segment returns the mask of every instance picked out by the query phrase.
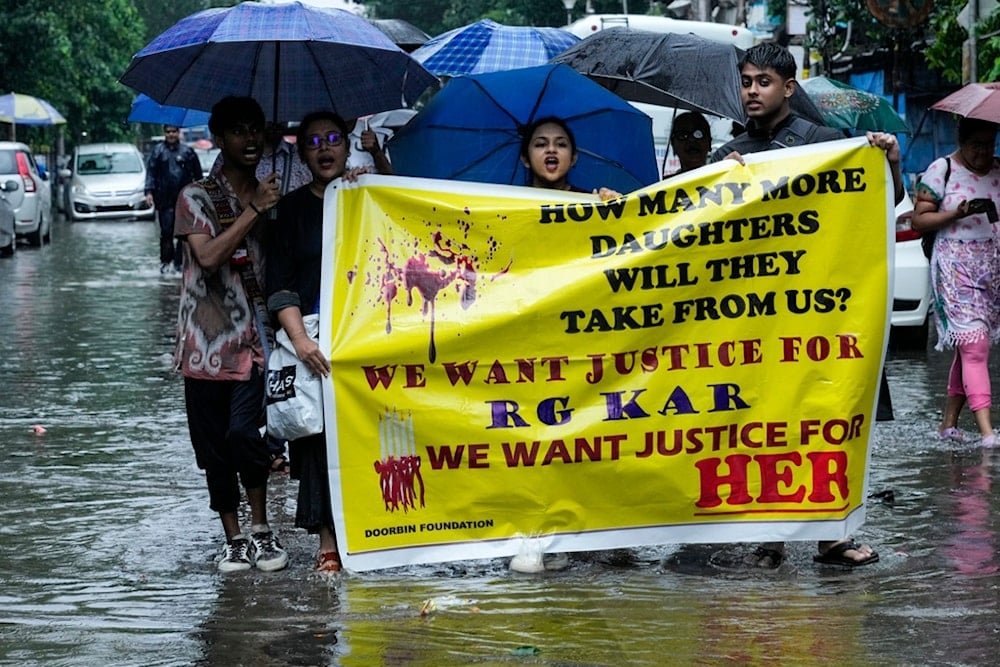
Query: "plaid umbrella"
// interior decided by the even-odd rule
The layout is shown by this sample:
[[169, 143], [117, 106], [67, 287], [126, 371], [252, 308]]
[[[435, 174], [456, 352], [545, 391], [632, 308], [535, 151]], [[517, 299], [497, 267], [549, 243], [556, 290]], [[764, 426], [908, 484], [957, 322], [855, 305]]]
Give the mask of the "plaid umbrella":
[[162, 105], [146, 95], [140, 93], [134, 101], [127, 119], [128, 122], [137, 122], [170, 125], [180, 128], [207, 125], [211, 112], [172, 106]]
[[515, 69], [545, 64], [552, 58], [579, 41], [578, 37], [560, 28], [520, 26], [506, 26], [487, 19], [447, 32], [435, 37], [413, 52], [413, 57], [422, 63], [430, 71], [439, 76], [457, 76]]
[[277, 4], [244, 2], [233, 7], [209, 9], [187, 17], [162, 33], [135, 55], [119, 81], [163, 104], [205, 110], [227, 94], [255, 97], [272, 121], [294, 121], [317, 109], [331, 109], [347, 119], [411, 105], [425, 89], [438, 80], [366, 19], [344, 10], [315, 7], [298, 2]]
[[878, 131], [898, 133], [911, 133], [905, 121], [893, 108], [886, 99], [877, 94], [861, 90], [840, 81], [821, 76], [806, 79], [800, 82], [801, 87], [818, 108], [825, 124], [830, 127], [863, 131]]
[[564, 65], [548, 65], [459, 77], [451, 80], [428, 104], [388, 142], [395, 173], [402, 175], [491, 183], [525, 185], [529, 182], [528, 171], [519, 158], [523, 130], [537, 119], [554, 116], [563, 120], [574, 134], [579, 158], [567, 175], [570, 183], [589, 191], [604, 186], [628, 193], [658, 180], [650, 118], [610, 91]]

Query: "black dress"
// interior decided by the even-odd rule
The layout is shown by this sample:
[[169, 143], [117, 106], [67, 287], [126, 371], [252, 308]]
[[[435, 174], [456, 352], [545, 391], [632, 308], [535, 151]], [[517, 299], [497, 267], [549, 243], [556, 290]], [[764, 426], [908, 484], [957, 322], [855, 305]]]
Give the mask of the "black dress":
[[[322, 261], [323, 217], [323, 199], [315, 195], [307, 185], [288, 194], [279, 201], [277, 219], [270, 222], [266, 239], [266, 289], [268, 309], [275, 318], [278, 311], [291, 306], [298, 306], [303, 315], [318, 312]], [[290, 464], [290, 476], [299, 481], [295, 525], [315, 535], [323, 524], [333, 530], [333, 522], [327, 462], [326, 436], [325, 432], [289, 442]]]

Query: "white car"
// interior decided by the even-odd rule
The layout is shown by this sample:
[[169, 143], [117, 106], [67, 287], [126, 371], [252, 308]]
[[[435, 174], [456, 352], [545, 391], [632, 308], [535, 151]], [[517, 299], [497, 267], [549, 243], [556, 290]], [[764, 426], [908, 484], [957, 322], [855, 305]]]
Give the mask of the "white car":
[[927, 345], [930, 299], [930, 274], [929, 263], [923, 252], [920, 233], [912, 229], [910, 222], [914, 205], [908, 195], [896, 208], [895, 245], [895, 264], [891, 323], [894, 337], [898, 342], [921, 347]]
[[136, 146], [126, 143], [83, 144], [75, 149], [69, 170], [61, 174], [70, 179], [66, 194], [67, 200], [65, 208], [71, 221], [119, 219], [153, 219], [154, 207], [146, 203], [144, 194], [145, 188], [146, 168], [141, 154]]
[[6, 198], [15, 215], [15, 232], [17, 237], [26, 239], [31, 246], [39, 246], [50, 241], [52, 220], [51, 187], [45, 176], [39, 171], [37, 163], [29, 147], [21, 142], [0, 142], [0, 182], [6, 183], [9, 179], [17, 181], [21, 186], [17, 190], [8, 192]]

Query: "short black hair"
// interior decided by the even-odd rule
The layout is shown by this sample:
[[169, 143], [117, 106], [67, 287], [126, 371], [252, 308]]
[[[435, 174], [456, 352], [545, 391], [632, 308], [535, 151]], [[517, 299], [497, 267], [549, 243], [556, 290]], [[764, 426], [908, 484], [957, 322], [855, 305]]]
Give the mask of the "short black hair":
[[222, 136], [226, 130], [234, 127], [244, 122], [256, 125], [263, 129], [265, 122], [264, 113], [259, 103], [251, 97], [228, 96], [218, 101], [212, 108], [208, 125], [213, 136]]
[[308, 113], [301, 121], [298, 127], [296, 145], [300, 157], [305, 158], [306, 131], [309, 125], [319, 120], [327, 120], [334, 123], [340, 130], [344, 137], [344, 141], [348, 141], [348, 136], [350, 133], [347, 123], [341, 116], [332, 111], [324, 110]]
[[785, 80], [795, 79], [796, 65], [793, 55], [785, 48], [773, 43], [760, 43], [748, 48], [739, 61], [738, 66], [741, 72], [745, 65], [750, 64], [762, 70], [770, 68]]
[[559, 117], [553, 116], [547, 116], [536, 120], [528, 125], [520, 128], [521, 140], [520, 155], [527, 160], [531, 140], [534, 133], [540, 126], [549, 123], [557, 124], [566, 134], [570, 144], [572, 156], [577, 154], [577, 147], [575, 137], [565, 121]]

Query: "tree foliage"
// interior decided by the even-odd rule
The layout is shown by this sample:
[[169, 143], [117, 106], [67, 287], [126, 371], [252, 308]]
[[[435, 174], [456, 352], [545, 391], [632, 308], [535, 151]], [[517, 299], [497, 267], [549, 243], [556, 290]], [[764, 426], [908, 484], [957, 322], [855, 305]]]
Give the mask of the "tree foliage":
[[71, 140], [85, 130], [92, 138], [113, 139], [121, 137], [125, 131], [123, 109], [126, 114], [133, 94], [116, 80], [124, 70], [132, 54], [142, 46], [143, 22], [131, 0], [98, 0], [66, 3], [60, 0], [7, 0], [4, 21], [0, 22], [0, 89], [36, 95], [47, 100], [67, 118], [66, 135]]
[[[136, 92], [117, 82], [133, 55], [154, 36], [184, 16], [212, 5], [233, 4], [206, 0], [89, 0], [78, 2], [59, 0], [6, 0], [4, 18], [0, 25], [0, 91], [30, 94], [48, 100], [68, 121], [62, 132], [71, 146], [86, 136], [87, 141], [131, 139], [131, 127], [125, 121]], [[37, 145], [48, 144], [53, 134], [49, 128], [30, 128], [18, 126], [17, 137]]]
[[[961, 83], [963, 79], [963, 44], [969, 39], [968, 31], [957, 21], [957, 16], [968, 0], [940, 0], [930, 21], [931, 28], [936, 36], [934, 43], [927, 49], [926, 56], [928, 63], [942, 74], [944, 78], [954, 83]], [[988, 35], [977, 40], [977, 79], [982, 82], [996, 81], [1000, 76], [1000, 39], [995, 35], [1000, 29], [1000, 11], [995, 11], [976, 23], [976, 35]]]

